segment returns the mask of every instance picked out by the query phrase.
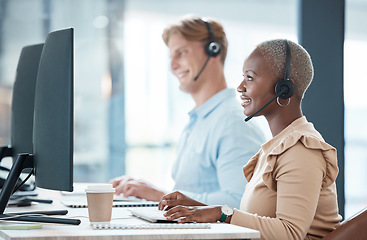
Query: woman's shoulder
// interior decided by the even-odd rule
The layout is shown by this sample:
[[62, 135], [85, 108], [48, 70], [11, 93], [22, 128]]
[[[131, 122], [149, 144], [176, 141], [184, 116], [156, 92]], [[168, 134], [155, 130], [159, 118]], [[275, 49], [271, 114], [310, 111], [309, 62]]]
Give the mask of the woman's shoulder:
[[290, 169], [298, 167], [302, 168], [309, 167], [321, 168], [324, 173], [323, 187], [329, 187], [335, 180], [338, 173], [337, 156], [336, 149], [327, 143], [316, 134], [310, 134], [294, 131], [293, 134], [289, 135], [277, 146], [271, 151], [267, 157], [268, 166], [266, 172], [271, 173], [277, 168], [288, 168]]
[[251, 159], [243, 169], [247, 180], [251, 179], [255, 168], [259, 161], [264, 162], [265, 160], [266, 167], [263, 173], [263, 178], [264, 180], [270, 188], [275, 187], [275, 185], [273, 177], [275, 173], [274, 171], [280, 171], [280, 168], [287, 168], [302, 167], [302, 164], [308, 164], [311, 166], [314, 164], [323, 168], [325, 175], [323, 186], [324, 187], [330, 186], [336, 179], [338, 172], [336, 149], [324, 141], [320, 133], [314, 128], [312, 123], [307, 122], [306, 118], [301, 118], [297, 120], [280, 134], [262, 146], [261, 151]]

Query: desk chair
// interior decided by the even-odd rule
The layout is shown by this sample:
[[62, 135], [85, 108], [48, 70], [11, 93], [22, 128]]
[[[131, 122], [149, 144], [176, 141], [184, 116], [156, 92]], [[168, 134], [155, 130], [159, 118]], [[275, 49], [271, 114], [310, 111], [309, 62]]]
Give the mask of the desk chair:
[[[35, 90], [37, 80], [38, 68], [39, 63], [44, 44], [38, 44], [36, 45], [25, 46], [22, 50], [20, 55], [16, 72], [16, 76], [13, 88], [13, 93], [11, 111], [11, 146], [0, 146], [0, 161], [6, 157], [13, 157], [14, 160], [18, 153], [30, 152], [31, 153], [33, 149], [32, 141], [33, 135], [33, 125]], [[25, 190], [33, 190], [31, 189], [22, 189]]]
[[339, 240], [348, 239], [359, 240], [363, 240], [367, 239], [367, 208], [366, 208], [361, 211], [355, 215], [348, 219], [342, 222], [340, 226], [323, 238], [323, 240]]

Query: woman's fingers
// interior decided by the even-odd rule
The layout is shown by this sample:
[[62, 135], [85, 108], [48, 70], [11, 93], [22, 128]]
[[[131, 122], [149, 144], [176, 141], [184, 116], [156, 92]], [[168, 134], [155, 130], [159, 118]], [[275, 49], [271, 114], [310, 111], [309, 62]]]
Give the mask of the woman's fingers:
[[176, 201], [183, 195], [180, 192], [176, 191], [174, 192], [170, 193], [163, 196], [158, 205], [158, 209], [161, 210], [166, 210], [173, 207], [174, 206], [178, 205]]
[[192, 222], [215, 222], [219, 220], [221, 213], [220, 206], [184, 206], [180, 205], [172, 208], [165, 213], [164, 216], [166, 216], [168, 220], [173, 220], [178, 219], [179, 223]]
[[170, 209], [164, 214], [167, 218], [169, 220], [173, 220], [181, 218], [186, 218], [194, 213], [195, 209], [194, 207], [181, 206], [177, 206]]

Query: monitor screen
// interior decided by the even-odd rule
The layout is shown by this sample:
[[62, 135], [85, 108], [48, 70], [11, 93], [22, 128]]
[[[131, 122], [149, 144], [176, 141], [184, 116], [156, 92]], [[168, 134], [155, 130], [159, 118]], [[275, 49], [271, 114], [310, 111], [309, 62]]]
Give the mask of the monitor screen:
[[56, 190], [73, 191], [73, 95], [73, 77], [74, 73], [73, 58], [73, 28], [69, 28], [49, 33], [45, 41], [39, 65], [38, 72], [34, 108], [33, 139], [33, 151], [35, 178], [35, 182], [38, 187]]
[[11, 144], [13, 159], [15, 159], [17, 153], [32, 153], [33, 149], [32, 142], [34, 109], [35, 89], [36, 85], [39, 62], [43, 47], [43, 44], [39, 44], [35, 45], [27, 46], [22, 49], [16, 72], [16, 76], [13, 89], [11, 120]]
[[11, 146], [0, 147], [3, 149], [0, 159], [0, 162], [3, 157], [8, 157], [13, 156], [13, 161], [18, 153], [32, 153], [33, 149], [32, 143], [34, 108], [34, 98], [39, 62], [43, 47], [43, 44], [25, 46], [22, 50], [19, 59], [17, 67], [15, 81], [13, 87], [11, 110]]

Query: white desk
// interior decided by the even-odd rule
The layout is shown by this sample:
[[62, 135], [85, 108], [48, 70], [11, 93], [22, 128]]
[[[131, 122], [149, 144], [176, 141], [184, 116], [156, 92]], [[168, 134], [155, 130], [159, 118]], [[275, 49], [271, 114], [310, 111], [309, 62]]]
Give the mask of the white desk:
[[[69, 200], [71, 196], [62, 196], [59, 192], [42, 190], [39, 197], [52, 196], [54, 202], [52, 205], [48, 204], [38, 204], [31, 207], [19, 208], [8, 208], [5, 212], [13, 212], [62, 209], [66, 209], [70, 212], [65, 216], [59, 217], [76, 218], [81, 220], [81, 224], [77, 226], [70, 225], [44, 224], [42, 229], [26, 230], [0, 230], [0, 238], [8, 240], [33, 239], [47, 240], [50, 239], [54, 240], [58, 239], [67, 240], [65, 239], [82, 240], [86, 239], [91, 240], [98, 239], [100, 240], [111, 239], [115, 240], [120, 239], [143, 240], [158, 239], [255, 239], [261, 237], [258, 231], [229, 224], [219, 223], [211, 224], [211, 229], [156, 229], [116, 230], [93, 230], [89, 222], [87, 209], [83, 208], [77, 209], [64, 207], [59, 200]], [[112, 219], [111, 223], [128, 224], [137, 224], [148, 223], [143, 220], [134, 217], [130, 215], [126, 208], [113, 208]], [[20, 222], [2, 223], [0, 221], [0, 225], [9, 224], [20, 224]]]

